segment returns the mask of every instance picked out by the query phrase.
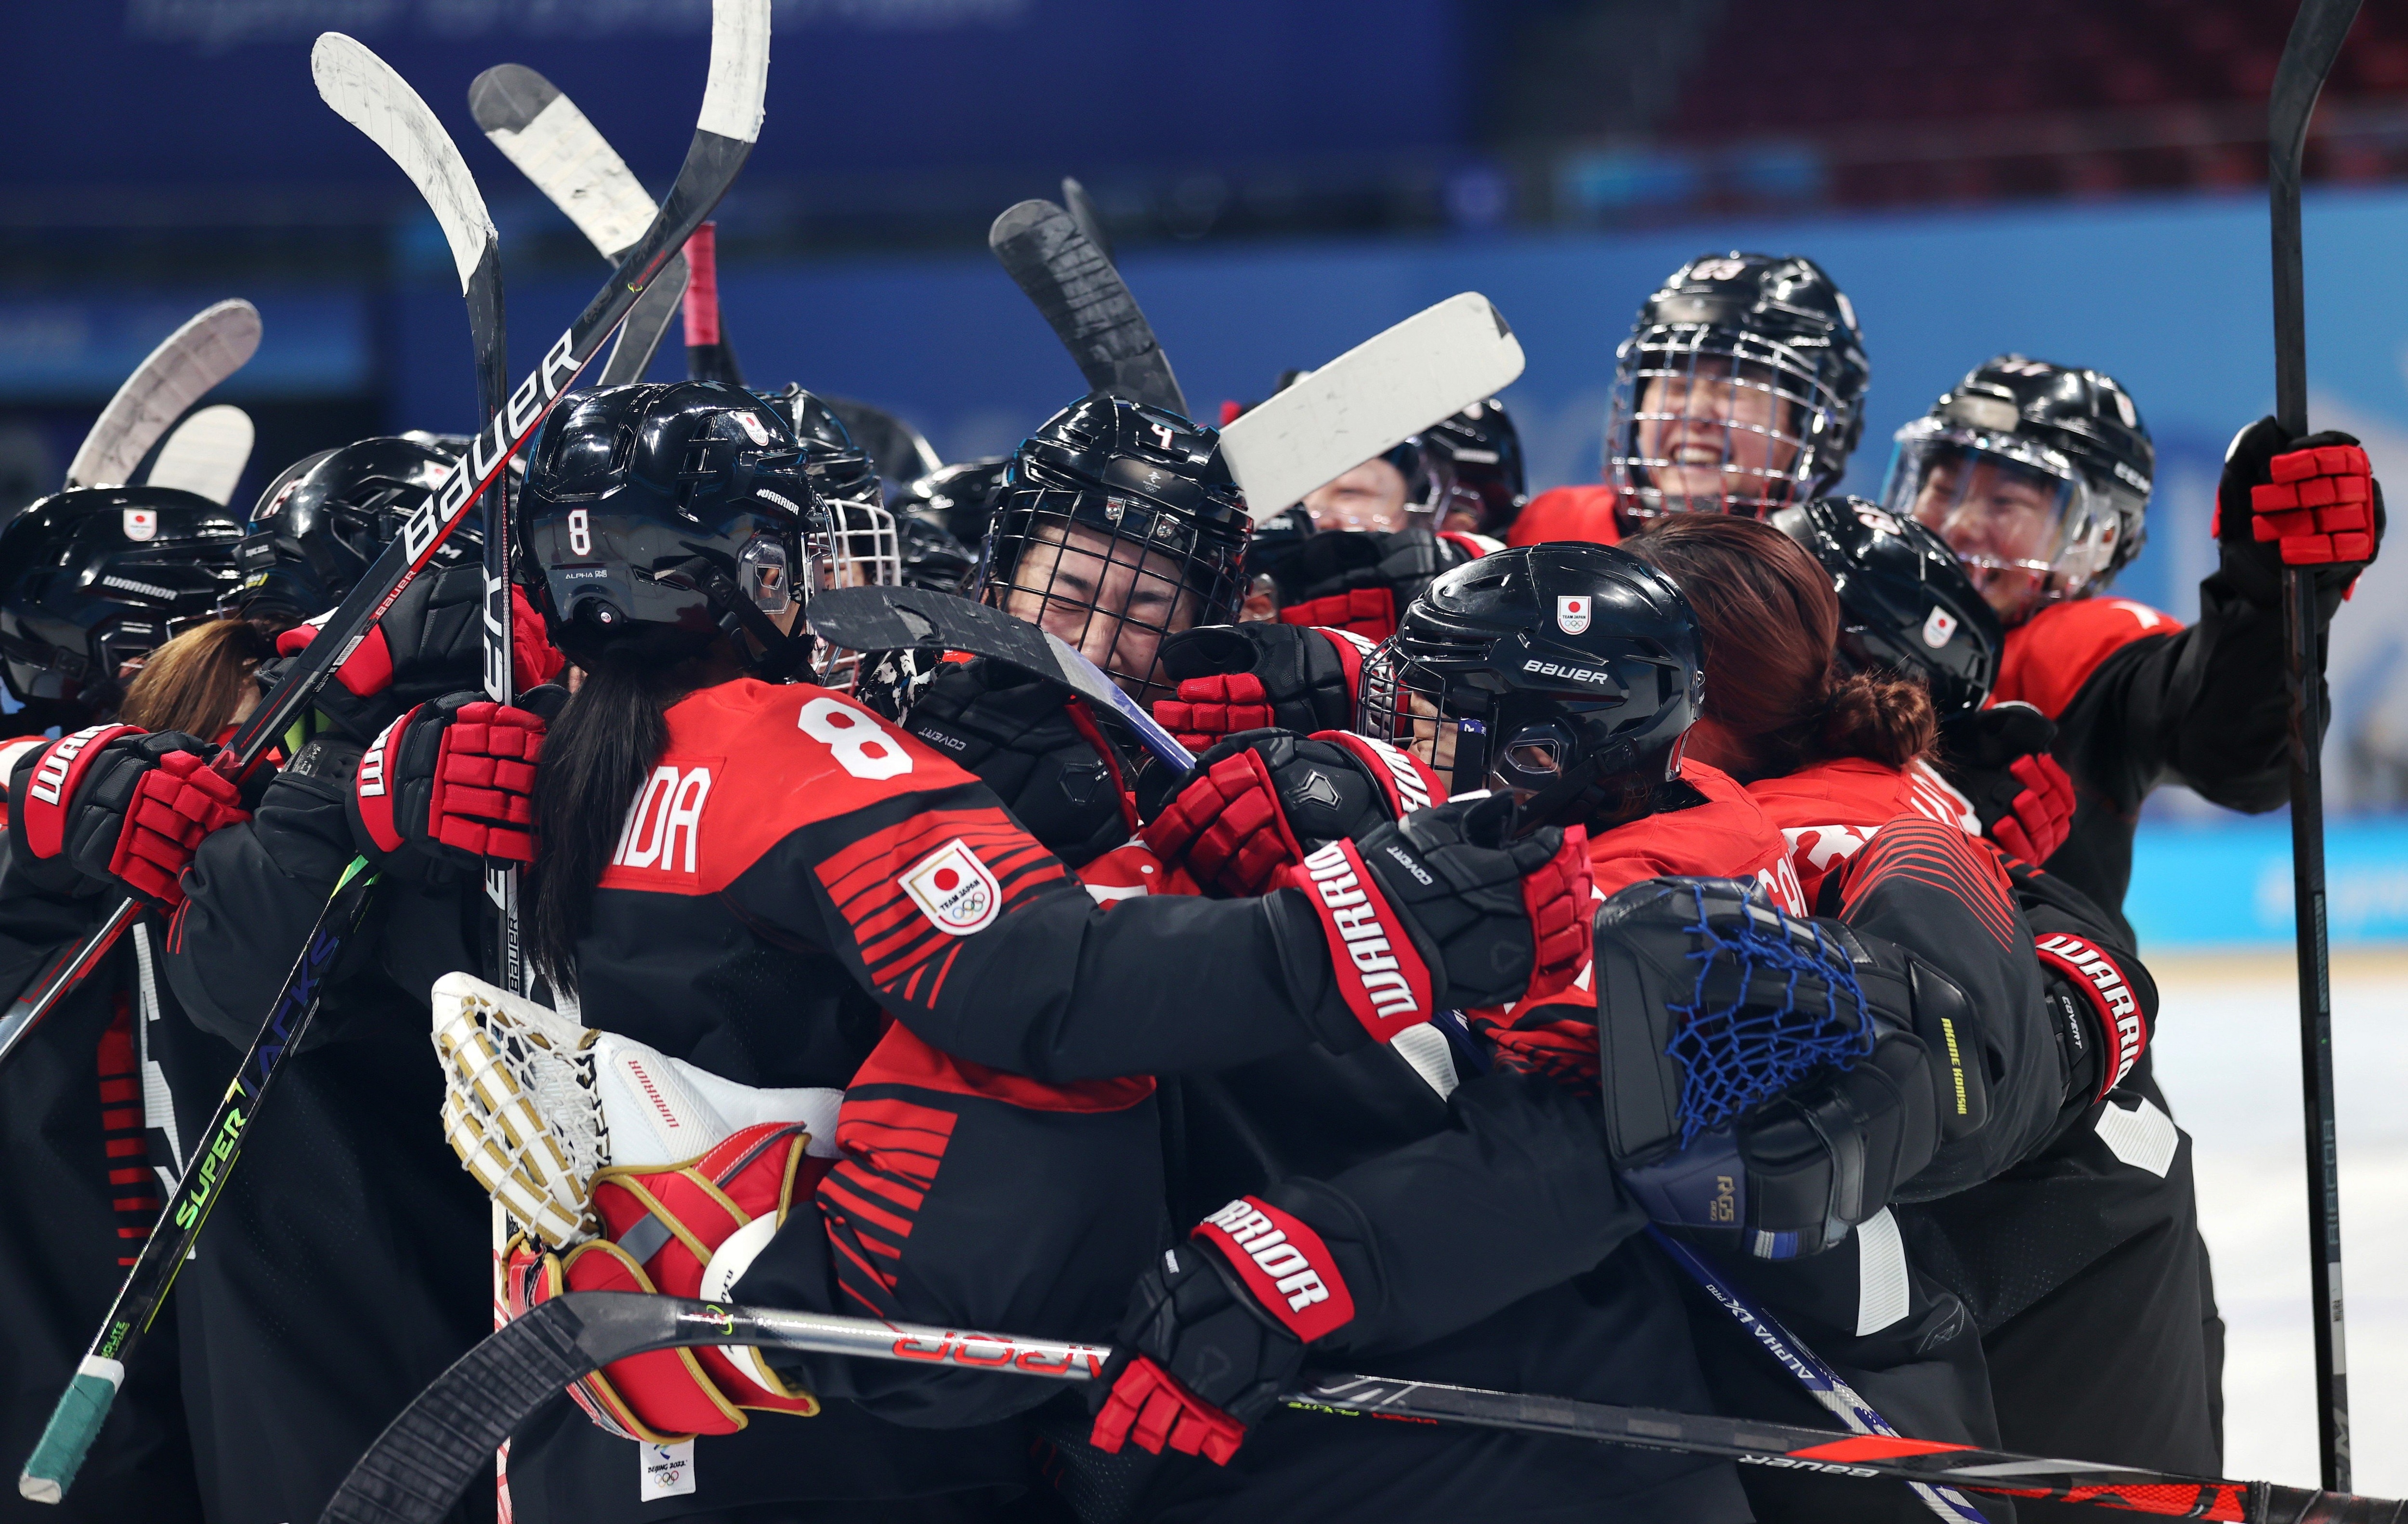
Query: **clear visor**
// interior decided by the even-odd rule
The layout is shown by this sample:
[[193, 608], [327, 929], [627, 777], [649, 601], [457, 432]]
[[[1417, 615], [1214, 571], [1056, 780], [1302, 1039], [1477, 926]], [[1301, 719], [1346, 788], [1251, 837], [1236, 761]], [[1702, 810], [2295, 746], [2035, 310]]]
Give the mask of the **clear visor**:
[[1667, 339], [1626, 345], [1608, 424], [1607, 478], [1620, 488], [1625, 511], [1643, 519], [1678, 511], [1727, 511], [1760, 516], [1802, 498], [1820, 467], [1835, 403], [1812, 362], [1777, 346], [1702, 328]]
[[1884, 507], [1926, 525], [1948, 543], [1987, 601], [2009, 620], [2025, 615], [2041, 604], [2082, 594], [2114, 566], [2122, 522], [2112, 502], [2062, 453], [2028, 439], [1926, 418], [1901, 431], [1884, 493]]
[[777, 616], [794, 608], [794, 591], [787, 552], [782, 542], [766, 536], [756, 536], [738, 555], [738, 583], [744, 596], [765, 613]]

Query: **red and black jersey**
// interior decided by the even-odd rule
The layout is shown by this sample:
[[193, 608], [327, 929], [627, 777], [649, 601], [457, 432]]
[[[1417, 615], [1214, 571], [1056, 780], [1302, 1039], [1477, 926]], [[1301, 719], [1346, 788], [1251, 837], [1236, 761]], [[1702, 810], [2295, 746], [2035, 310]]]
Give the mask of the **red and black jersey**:
[[1507, 544], [1520, 546], [1552, 541], [1581, 540], [1609, 545], [1621, 543], [1623, 537], [1614, 510], [1616, 491], [1605, 482], [1558, 486], [1533, 496], [1507, 530]]
[[[893, 1015], [940, 1050], [1002, 1070], [1049, 1079], [1097, 1078], [1219, 1066], [1321, 1041], [1341, 1045], [1363, 1041], [1327, 973], [1326, 946], [1311, 907], [1294, 890], [1243, 902], [1169, 899], [1135, 904], [1111, 918], [1054, 855], [1025, 833], [975, 776], [849, 699], [810, 685], [776, 686], [747, 679], [695, 693], [668, 711], [669, 740], [626, 821], [595, 899], [593, 928], [580, 947], [580, 980], [586, 1018], [748, 1085], [843, 1085]], [[1215, 970], [1211, 982], [1162, 977], [1171, 965]]]
[[1920, 759], [1901, 769], [1864, 758], [1845, 758], [1813, 766], [1786, 776], [1757, 781], [1747, 788], [1787, 844], [1790, 860], [1808, 906], [1823, 906], [1822, 892], [1830, 875], [1858, 851], [1880, 826], [1901, 815], [1917, 814], [1979, 837], [1982, 825], [1971, 801]]
[[2077, 785], [2077, 808], [2068, 841], [2045, 864], [2107, 912], [2119, 940], [2131, 940], [2120, 908], [2129, 882], [2133, 834], [2142, 802], [2160, 783], [2180, 783], [2224, 807], [2254, 813], [2276, 808], [2287, 798], [2286, 712], [2280, 611], [2245, 599], [2220, 571], [2202, 582], [2200, 617], [2191, 625], [2133, 600], [2101, 597], [2050, 605], [2008, 633], [1993, 701], [2027, 701], [2056, 721], [2059, 730], [2053, 750]]

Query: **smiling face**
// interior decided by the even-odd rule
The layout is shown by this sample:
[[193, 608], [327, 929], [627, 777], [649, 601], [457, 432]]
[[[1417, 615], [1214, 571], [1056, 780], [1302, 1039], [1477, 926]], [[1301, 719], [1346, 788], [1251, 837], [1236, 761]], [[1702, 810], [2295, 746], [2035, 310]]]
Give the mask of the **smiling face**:
[[1046, 629], [1111, 674], [1123, 689], [1140, 700], [1170, 686], [1156, 669], [1159, 640], [1195, 624], [1201, 600], [1179, 580], [1180, 563], [1125, 538], [1055, 520], [1038, 524], [1013, 568], [1000, 605], [1006, 612]]
[[2062, 524], [2064, 495], [2062, 484], [1998, 459], [1954, 452], [1935, 458], [1927, 469], [1910, 510], [1917, 520], [1940, 535], [1958, 556], [1984, 597], [2003, 619], [2013, 620], [2026, 610], [2047, 575]]
[[1770, 367], [1705, 354], [1676, 370], [1648, 377], [1637, 410], [1636, 454], [1644, 465], [1649, 482], [1670, 499], [1687, 499], [1692, 507], [1706, 507], [1718, 498], [1763, 499], [1786, 496], [1770, 485], [1795, 472], [1802, 450], [1794, 419], [1798, 407], [1774, 390]]

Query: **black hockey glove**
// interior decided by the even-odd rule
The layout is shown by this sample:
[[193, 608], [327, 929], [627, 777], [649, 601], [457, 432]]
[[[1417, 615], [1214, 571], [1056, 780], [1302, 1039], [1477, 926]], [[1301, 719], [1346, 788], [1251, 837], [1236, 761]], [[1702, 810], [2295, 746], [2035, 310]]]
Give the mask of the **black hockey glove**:
[[1440, 573], [1470, 558], [1469, 553], [1454, 540], [1441, 540], [1425, 527], [1391, 532], [1346, 532], [1316, 534], [1301, 540], [1269, 570], [1283, 594], [1282, 623], [1344, 629], [1377, 642], [1394, 633], [1401, 611]]
[[1354, 728], [1359, 673], [1371, 643], [1358, 636], [1284, 624], [1254, 622], [1232, 625], [1201, 626], [1168, 636], [1159, 649], [1164, 672], [1178, 683], [1177, 697], [1155, 701], [1154, 717], [1191, 750], [1199, 752], [1234, 733], [1273, 727], [1302, 734]]
[[185, 900], [179, 875], [209, 831], [249, 820], [234, 780], [208, 766], [220, 748], [179, 732], [147, 733], [134, 726], [105, 724], [25, 750], [9, 779], [8, 828], [14, 850], [30, 862], [49, 862], [36, 881], [64, 893], [80, 886], [68, 878], [112, 883], [154, 909], [172, 910]]
[[1442, 1010], [1494, 1005], [1564, 987], [1587, 959], [1590, 876], [1585, 833], [1545, 827], [1518, 839], [1509, 836], [1515, 810], [1510, 797], [1498, 795], [1433, 806], [1375, 828], [1358, 841], [1333, 841], [1284, 874], [1284, 883], [1305, 893], [1320, 919], [1341, 997], [1359, 1023], [1381, 1042]]
[[2345, 433], [2326, 430], [2293, 441], [2276, 420], [2268, 416], [2239, 431], [2228, 450], [2218, 488], [2214, 530], [2219, 542], [2221, 568], [2239, 593], [2262, 608], [2274, 608], [2281, 599], [2282, 574], [2287, 568], [2313, 568], [2321, 620], [2329, 620], [2365, 566], [2376, 558], [2386, 522], [2382, 493], [2358, 439]]
[[1111, 748], [1067, 687], [997, 662], [978, 658], [966, 663], [946, 665], [921, 689], [904, 722], [905, 728], [982, 780], [1031, 835], [1074, 869], [1130, 839], [1136, 823]]
[[1308, 1224], [1275, 1206], [1241, 1197], [1197, 1226], [1191, 1240], [1169, 1249], [1140, 1278], [1098, 1387], [1104, 1391], [1090, 1439], [1097, 1449], [1115, 1454], [1130, 1440], [1146, 1451], [1191, 1454], [1226, 1466], [1240, 1446], [1248, 1427], [1269, 1412], [1302, 1370], [1306, 1343], [1335, 1331], [1354, 1317], [1354, 1302], [1323, 1240]]
[[1205, 751], [1169, 802], [1143, 828], [1144, 841], [1165, 863], [1184, 867], [1198, 884], [1235, 898], [1266, 894], [1284, 870], [1299, 864], [1308, 852], [1330, 841], [1359, 838], [1379, 826], [1444, 797], [1444, 783], [1419, 759], [1379, 741], [1336, 730], [1302, 738], [1278, 729], [1243, 732]]
[[532, 794], [546, 723], [536, 712], [495, 704], [478, 692], [461, 692], [413, 708], [392, 723], [363, 754], [354, 775], [349, 813], [360, 853], [379, 863], [408, 847], [432, 859], [477, 869], [492, 864], [530, 864], [534, 859]]
[[[1826, 1251], [1885, 1205], [1937, 1153], [1963, 1071], [1935, 1061], [1921, 1032], [1962, 1016], [1966, 1000], [1954, 985], [1885, 942], [1858, 936], [1835, 921], [1789, 918], [1771, 907], [1755, 884], [1729, 880], [1653, 879], [1618, 892], [1597, 913], [1595, 970], [1609, 1149], [1627, 1189], [1651, 1218], [1689, 1235], [1770, 1259]], [[1983, 1107], [1978, 1069], [1969, 1078], [1968, 1111]]]
[[2030, 704], [2008, 701], [1982, 711], [1957, 712], [1942, 723], [1940, 770], [1971, 803], [1985, 835], [2025, 862], [2041, 865], [2061, 846], [2071, 831], [2076, 799], [2072, 780], [2050, 752], [2057, 727]]

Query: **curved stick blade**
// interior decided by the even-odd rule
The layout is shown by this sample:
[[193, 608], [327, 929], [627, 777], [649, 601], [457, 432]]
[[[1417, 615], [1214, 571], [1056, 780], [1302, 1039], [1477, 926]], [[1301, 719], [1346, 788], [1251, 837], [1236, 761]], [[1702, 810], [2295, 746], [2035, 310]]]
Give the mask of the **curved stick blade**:
[[165, 440], [146, 479], [147, 483], [187, 490], [222, 505], [228, 503], [251, 453], [256, 433], [251, 420], [241, 408], [221, 403], [191, 413]]
[[423, 99], [394, 69], [366, 46], [340, 33], [329, 32], [320, 35], [311, 50], [312, 77], [325, 104], [376, 143], [409, 178], [437, 220], [451, 250], [464, 294], [467, 291], [478, 266], [497, 240], [496, 231], [464, 158]]
[[102, 412], [69, 465], [64, 485], [122, 484], [165, 430], [206, 393], [249, 362], [261, 340], [259, 312], [248, 300], [233, 299], [212, 304], [177, 329], [135, 369]]
[[1091, 389], [1187, 415], [1187, 404], [1154, 332], [1115, 267], [1064, 208], [1043, 200], [1029, 200], [1007, 209], [990, 228], [990, 247], [1008, 273], [1030, 298], [1071, 354]]

